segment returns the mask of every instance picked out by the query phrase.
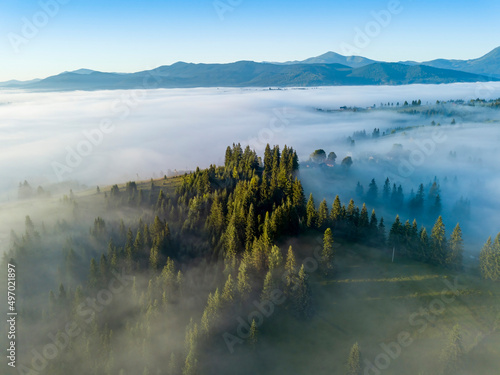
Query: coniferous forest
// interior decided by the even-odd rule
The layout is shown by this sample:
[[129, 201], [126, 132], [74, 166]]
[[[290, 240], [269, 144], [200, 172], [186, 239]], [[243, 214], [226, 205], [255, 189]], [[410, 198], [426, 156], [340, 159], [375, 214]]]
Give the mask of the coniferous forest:
[[[378, 373], [392, 360], [397, 374], [399, 353], [414, 340], [417, 353], [426, 352], [436, 374], [456, 374], [457, 368], [472, 371], [479, 365], [478, 349], [494, 345], [500, 321], [497, 296], [500, 277], [500, 234], [487, 240], [480, 252], [479, 265], [466, 260], [460, 223], [447, 229], [440, 214], [438, 183], [432, 183], [425, 199], [432, 204], [424, 209], [424, 185], [405, 203], [401, 186], [391, 185], [388, 177], [380, 193], [373, 178], [365, 194], [359, 182], [350, 200], [342, 201], [337, 194], [332, 201], [304, 191], [298, 155], [293, 148], [267, 145], [263, 156], [236, 143], [225, 150], [224, 163], [174, 177], [129, 182], [65, 195], [54, 204], [64, 217], [51, 222], [37, 221], [26, 215], [24, 230], [10, 232], [10, 249], [2, 258], [2, 273], [12, 264], [17, 274], [19, 345], [18, 374], [152, 375], [259, 374], [293, 373], [294, 356], [335, 352], [335, 361], [315, 363], [313, 373]], [[382, 326], [407, 310], [415, 311], [403, 331], [381, 341], [382, 347], [367, 350], [366, 330], [345, 317]], [[400, 209], [401, 215], [383, 217], [376, 207], [392, 206]], [[426, 335], [441, 337], [442, 346], [425, 348]], [[478, 320], [454, 325], [462, 309]], [[411, 373], [430, 373], [424, 364], [412, 363]], [[30, 190], [29, 183], [20, 184], [20, 196]], [[344, 162], [338, 174], [350, 173]], [[483, 304], [487, 295], [492, 298], [490, 306]], [[357, 268], [364, 269], [362, 278], [356, 272]], [[395, 306], [383, 312], [389, 302]]]

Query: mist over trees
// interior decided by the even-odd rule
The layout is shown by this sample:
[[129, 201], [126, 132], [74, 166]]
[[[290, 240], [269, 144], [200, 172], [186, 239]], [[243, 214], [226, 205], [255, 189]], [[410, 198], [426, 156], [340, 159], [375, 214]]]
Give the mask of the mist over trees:
[[[88, 230], [82, 230], [79, 199], [72, 193], [60, 203], [72, 206], [74, 220], [58, 222], [49, 228], [26, 217], [24, 233], [11, 233], [11, 250], [3, 256], [3, 265], [14, 261], [22, 270], [19, 292], [27, 300], [36, 300], [37, 304], [23, 304], [24, 325], [37, 331], [22, 331], [21, 336], [35, 335], [34, 350], [43, 351], [43, 337], [54, 332], [65, 338], [65, 323], [70, 321], [78, 332], [54, 359], [44, 361], [43, 371], [52, 375], [67, 374], [78, 363], [85, 369], [78, 373], [106, 374], [119, 373], [197, 374], [207, 372], [211, 354], [222, 350], [244, 350], [252, 357], [259, 346], [263, 321], [259, 319], [237, 320], [253, 311], [256, 302], [262, 306], [274, 301], [274, 314], [287, 315], [302, 321], [310, 320], [316, 313], [315, 300], [303, 259], [314, 255], [312, 249], [282, 248], [287, 239], [297, 236], [317, 236], [321, 243], [317, 256], [318, 272], [314, 279], [329, 280], [336, 276], [336, 241], [369, 246], [388, 256], [395, 251], [398, 259], [404, 258], [461, 271], [464, 247], [459, 223], [448, 235], [440, 215], [430, 229], [397, 216], [387, 230], [383, 218], [364, 204], [358, 207], [353, 199], [343, 204], [337, 195], [332, 202], [320, 201], [311, 194], [306, 198], [298, 174], [299, 164], [294, 148], [267, 145], [262, 159], [249, 148], [235, 144], [225, 150], [224, 166], [211, 166], [177, 178], [140, 183], [131, 181], [122, 186], [114, 185], [107, 192], [97, 188], [90, 198], [104, 206], [104, 211], [113, 214], [125, 209], [128, 213], [127, 220], [96, 217]], [[386, 204], [401, 204], [402, 189], [386, 179], [381, 192], [373, 178], [363, 196], [373, 206], [380, 199]], [[481, 273], [487, 279], [498, 280], [499, 235], [494, 241], [488, 240], [481, 253]], [[359, 373], [361, 363], [359, 347], [355, 344], [351, 350], [348, 361], [348, 373]], [[411, 209], [423, 213], [422, 203], [424, 191], [422, 183], [410, 203]], [[114, 297], [112, 287], [118, 278], [123, 284], [123, 292], [128, 298]], [[243, 322], [249, 334], [243, 337], [231, 329], [233, 322]], [[458, 355], [456, 339], [445, 355], [446, 364]], [[430, 186], [427, 199], [439, 197], [439, 187], [436, 182]], [[161, 338], [162, 331], [183, 339], [184, 344]], [[314, 152], [322, 161], [326, 153]], [[29, 369], [33, 362], [27, 361], [22, 365]], [[27, 359], [31, 349], [26, 348]]]

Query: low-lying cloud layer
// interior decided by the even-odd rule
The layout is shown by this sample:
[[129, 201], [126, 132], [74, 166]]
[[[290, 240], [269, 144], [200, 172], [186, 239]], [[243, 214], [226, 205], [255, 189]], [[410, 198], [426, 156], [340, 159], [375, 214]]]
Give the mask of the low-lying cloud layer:
[[[34, 188], [70, 180], [90, 186], [161, 176], [175, 170], [182, 170], [222, 163], [222, 156], [227, 145], [237, 142], [250, 145], [262, 154], [266, 143], [294, 146], [303, 161], [315, 149], [334, 150], [340, 158], [351, 154], [354, 159], [391, 151], [394, 143], [399, 143], [408, 151], [418, 149], [416, 141], [431, 138], [435, 129], [421, 128], [364, 143], [359, 141], [353, 149], [344, 140], [355, 131], [365, 130], [370, 134], [373, 128], [385, 129], [429, 124], [430, 120], [422, 116], [397, 113], [392, 111], [350, 112], [327, 112], [342, 107], [366, 107], [383, 103], [400, 103], [420, 99], [424, 105], [438, 100], [486, 98], [491, 99], [500, 97], [500, 83], [473, 84], [348, 87], [273, 90], [267, 89], [178, 89], [48, 93], [42, 92], [0, 91], [0, 98], [0, 169], [2, 173], [0, 184], [0, 201], [16, 200], [18, 183], [27, 179]], [[396, 172], [396, 179], [412, 188], [436, 175], [447, 176], [462, 175], [459, 194], [478, 199], [485, 209], [495, 210], [499, 207], [495, 196], [499, 178], [497, 163], [499, 132], [497, 123], [489, 121], [494, 110], [475, 111], [462, 120], [457, 118], [458, 126], [438, 128], [446, 137], [409, 175]], [[359, 178], [371, 179], [384, 171], [359, 169]], [[457, 151], [457, 160], [450, 161], [447, 157], [450, 151]], [[441, 123], [450, 124], [444, 116]], [[473, 155], [482, 161], [474, 163]], [[380, 176], [379, 189], [383, 182]]]

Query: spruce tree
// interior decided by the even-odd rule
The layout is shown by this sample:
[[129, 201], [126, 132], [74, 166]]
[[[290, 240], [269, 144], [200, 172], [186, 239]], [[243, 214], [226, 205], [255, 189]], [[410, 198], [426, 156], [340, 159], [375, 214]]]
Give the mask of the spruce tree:
[[261, 298], [261, 301], [271, 301], [272, 292], [276, 289], [276, 286], [274, 281], [273, 272], [269, 270], [266, 275], [265, 280], [264, 278], [264, 283], [260, 298]]
[[378, 227], [378, 245], [380, 248], [384, 248], [386, 245], [387, 240], [386, 237], [386, 231], [384, 222], [384, 218], [382, 217], [380, 220]]
[[500, 232], [493, 243], [490, 236], [480, 252], [480, 268], [481, 274], [483, 278], [491, 280], [496, 281], [500, 280]]
[[389, 233], [388, 244], [391, 248], [394, 248], [399, 249], [401, 242], [403, 230], [403, 227], [400, 220], [399, 215], [397, 215], [395, 220], [391, 228]]
[[330, 218], [333, 225], [336, 226], [341, 218], [341, 214], [342, 208], [340, 200], [338, 195], [337, 194], [332, 205], [332, 209], [330, 214]]
[[178, 375], [179, 369], [177, 363], [175, 354], [172, 352], [170, 356], [170, 358], [167, 371], [167, 375]]
[[448, 249], [445, 232], [445, 227], [441, 216], [439, 216], [434, 225], [432, 229], [430, 240], [431, 254], [431, 259], [433, 263], [441, 265], [445, 265], [448, 257]]
[[462, 232], [458, 222], [452, 233], [449, 243], [449, 252], [447, 261], [447, 265], [455, 269], [462, 269], [462, 263], [464, 247], [463, 246]]
[[237, 280], [237, 287], [241, 300], [242, 301], [246, 301], [251, 292], [251, 288], [249, 275], [247, 269], [247, 265], [245, 261], [242, 261], [239, 268]]
[[287, 255], [285, 265], [285, 272], [284, 276], [285, 286], [285, 294], [290, 296], [292, 288], [294, 288], [297, 276], [297, 267], [295, 257], [292, 247], [290, 245]]
[[268, 262], [267, 260], [268, 266], [270, 271], [280, 268], [283, 263], [283, 258], [281, 252], [281, 251], [278, 246], [274, 245], [271, 249], [268, 255]]
[[253, 203], [251, 203], [249, 209], [247, 217], [245, 232], [245, 245], [246, 249], [249, 249], [257, 233], [256, 219], [255, 214], [254, 207]]
[[460, 330], [460, 327], [457, 323], [453, 328], [449, 335], [448, 341], [448, 345], [444, 349], [441, 356], [442, 364], [443, 368], [442, 375], [454, 375], [463, 368], [463, 359], [465, 352], [463, 344], [463, 341]]
[[378, 195], [378, 188], [374, 178], [372, 179], [369, 185], [369, 188], [366, 196], [367, 202], [373, 204], [377, 201]]
[[156, 271], [158, 267], [159, 257], [159, 250], [157, 246], [156, 245], [151, 248], [150, 253], [149, 262], [151, 270]]
[[408, 242], [410, 257], [414, 259], [418, 259], [419, 247], [419, 243], [420, 237], [419, 239], [418, 225], [416, 219], [414, 219], [412, 223], [411, 227], [409, 231]]
[[311, 293], [310, 288], [308, 282], [308, 277], [305, 272], [304, 265], [302, 265], [299, 271], [297, 278], [296, 284], [293, 291], [292, 301], [293, 309], [293, 313], [299, 318], [304, 319], [309, 319], [312, 315], [312, 308]]
[[431, 219], [441, 214], [442, 206], [440, 194], [437, 194], [434, 200], [434, 202], [430, 209], [430, 217]]
[[261, 237], [263, 245], [264, 245], [267, 250], [270, 246], [271, 246], [273, 238], [273, 231], [271, 225], [271, 220], [269, 216], [269, 212], [266, 212], [265, 218], [264, 221], [262, 237]]
[[226, 305], [231, 305], [234, 301], [235, 286], [230, 273], [228, 276], [222, 292], [221, 298], [222, 302]]
[[386, 178], [383, 188], [382, 198], [383, 198], [384, 203], [389, 203], [390, 199], [391, 191], [390, 181], [389, 178]]
[[361, 375], [362, 373], [361, 362], [361, 355], [359, 346], [357, 342], [352, 346], [352, 347], [350, 351], [347, 363], [347, 375]]
[[350, 240], [356, 240], [358, 219], [359, 215], [357, 211], [357, 207], [355, 206], [354, 201], [355, 200], [351, 199], [346, 210], [346, 221], [348, 226], [347, 229], [347, 235]]
[[307, 214], [306, 220], [306, 224], [308, 228], [312, 228], [316, 227], [317, 221], [317, 211], [316, 211], [314, 199], [312, 193], [310, 193], [309, 199], [307, 203], [306, 210], [306, 216]]
[[255, 321], [255, 319], [253, 319], [250, 328], [250, 335], [248, 339], [248, 341], [253, 351], [254, 350], [257, 344], [258, 336], [258, 332], [257, 325]]
[[333, 246], [333, 241], [334, 243], [332, 232], [330, 228], [327, 228], [324, 233], [323, 242], [323, 247], [321, 257], [321, 267], [323, 272], [326, 277], [332, 274], [333, 268], [333, 263], [332, 265], [334, 255]]
[[323, 199], [320, 204], [319, 206], [317, 218], [317, 222], [316, 224], [319, 229], [324, 229], [328, 224], [329, 213], [327, 204], [326, 199]]
[[359, 240], [364, 243], [369, 243], [370, 237], [370, 231], [368, 213], [366, 205], [365, 206], [364, 202], [360, 213], [358, 225], [359, 235]]
[[363, 198], [364, 193], [364, 189], [362, 185], [361, 185], [359, 181], [358, 180], [355, 190], [356, 196], [361, 199], [362, 198]]
[[295, 179], [292, 186], [292, 201], [293, 207], [297, 209], [299, 216], [303, 216], [305, 214], [306, 206], [304, 193], [300, 180], [297, 179], [299, 178], [295, 178]]

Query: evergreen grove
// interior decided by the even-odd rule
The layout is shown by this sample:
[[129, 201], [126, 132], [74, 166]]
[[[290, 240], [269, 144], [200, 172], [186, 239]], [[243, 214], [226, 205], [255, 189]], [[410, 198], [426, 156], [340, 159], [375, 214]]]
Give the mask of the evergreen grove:
[[[270, 300], [273, 289], [281, 289], [287, 299], [279, 314], [290, 314], [299, 319], [308, 319], [314, 312], [314, 301], [301, 258], [310, 255], [313, 250], [278, 247], [287, 238], [304, 234], [317, 234], [322, 240], [319, 278], [330, 278], [335, 276], [335, 241], [365, 244], [390, 254], [457, 270], [461, 270], [464, 247], [460, 225], [456, 225], [448, 238], [441, 215], [429, 232], [415, 220], [402, 222], [398, 215], [387, 232], [383, 218], [378, 218], [374, 209], [369, 213], [366, 203], [358, 207], [352, 199], [344, 205], [337, 196], [330, 205], [324, 198], [318, 203], [312, 194], [306, 199], [298, 174], [298, 156], [293, 148], [266, 145], [263, 160], [249, 148], [236, 144], [226, 149], [224, 166], [214, 166], [186, 174], [175, 190], [168, 191], [152, 181], [149, 189], [140, 189], [134, 181], [121, 188], [115, 184], [108, 193], [96, 192], [108, 210], [126, 209], [133, 214], [127, 224], [122, 220], [111, 222], [97, 216], [88, 233], [77, 232], [80, 208], [74, 196], [62, 202], [73, 206], [75, 221], [59, 221], [53, 228], [37, 227], [27, 216], [24, 234], [11, 233], [11, 250], [3, 256], [3, 269], [11, 260], [22, 266], [23, 281], [19, 293], [29, 297], [48, 295], [41, 308], [24, 306], [25, 325], [45, 323], [40, 337], [46, 336], [50, 329], [62, 329], [56, 322], [76, 321], [83, 330], [59, 356], [49, 362], [45, 371], [51, 375], [68, 374], [76, 362], [91, 363], [88, 374], [146, 374], [185, 375], [198, 374], [213, 346], [221, 340], [222, 333], [230, 329], [238, 316], [245, 316], [253, 309], [252, 300]], [[109, 285], [115, 273], [124, 271], [135, 278], [126, 288], [126, 298], [116, 298], [89, 322], [84, 322], [78, 307]], [[176, 348], [164, 353], [165, 363], [156, 363], [150, 354], [159, 349], [153, 339], [156, 330], [168, 330], [170, 314], [174, 311], [189, 311], [192, 315], [185, 329], [184, 342]], [[500, 280], [500, 233], [493, 242], [489, 239], [481, 252], [481, 273], [486, 279]], [[355, 343], [349, 356], [348, 373], [359, 373], [360, 349]], [[258, 346], [260, 329], [253, 320], [247, 345], [255, 351]], [[205, 293], [201, 310], [193, 309], [193, 301], [199, 297], [200, 283]], [[190, 271], [199, 264], [211, 271], [196, 279]], [[45, 273], [53, 264], [55, 258], [58, 262], [56, 276]], [[62, 256], [47, 257], [55, 246], [59, 248]], [[52, 280], [52, 291], [43, 290], [47, 279]], [[53, 242], [60, 236], [66, 237], [63, 244]], [[122, 332], [118, 339], [113, 333], [117, 331]]]

